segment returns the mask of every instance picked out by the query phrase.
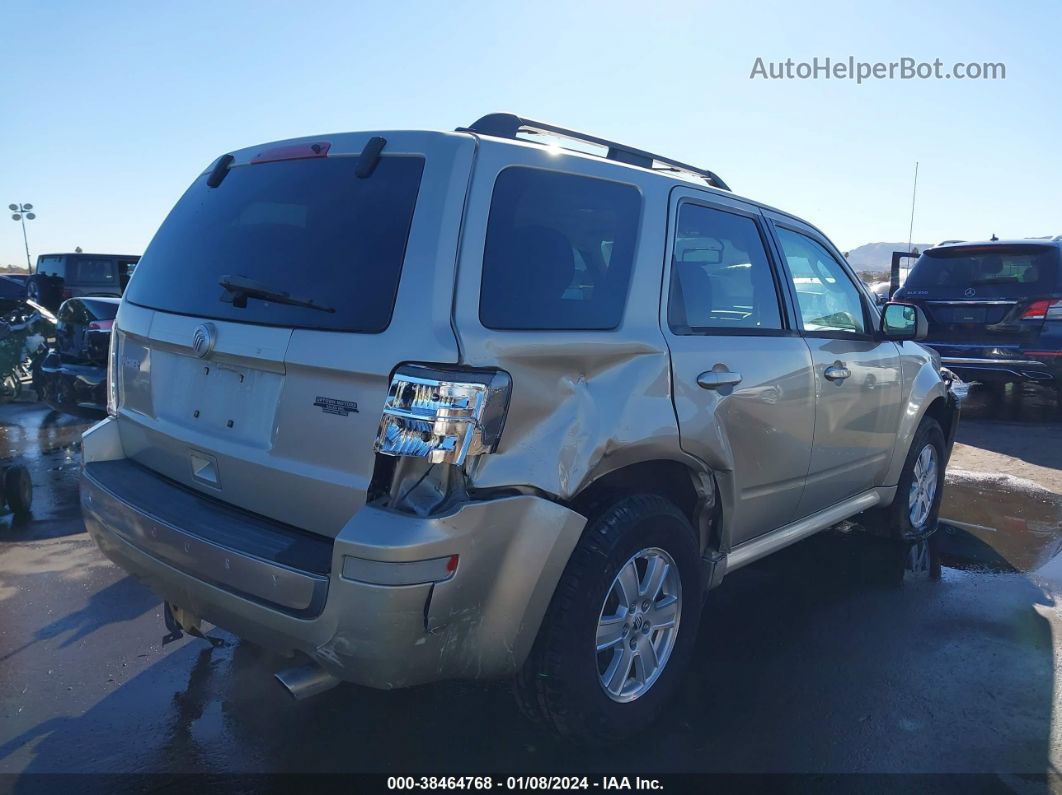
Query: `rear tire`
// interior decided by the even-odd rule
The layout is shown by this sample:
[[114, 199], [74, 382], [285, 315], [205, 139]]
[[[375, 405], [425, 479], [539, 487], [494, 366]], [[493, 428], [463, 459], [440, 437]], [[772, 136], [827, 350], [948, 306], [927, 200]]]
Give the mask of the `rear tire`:
[[697, 536], [688, 519], [673, 503], [657, 495], [634, 495], [609, 503], [592, 516], [559, 582], [533, 648], [515, 684], [517, 700], [526, 715], [564, 738], [600, 746], [632, 736], [649, 726], [676, 691], [691, 657], [703, 600], [702, 572]]

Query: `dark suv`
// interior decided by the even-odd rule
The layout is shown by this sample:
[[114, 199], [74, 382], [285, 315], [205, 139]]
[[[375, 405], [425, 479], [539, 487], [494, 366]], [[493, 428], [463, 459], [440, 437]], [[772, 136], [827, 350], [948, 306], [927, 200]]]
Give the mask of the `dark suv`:
[[43, 254], [38, 257], [35, 273], [28, 279], [27, 290], [28, 297], [55, 312], [67, 298], [83, 296], [121, 296], [139, 259], [137, 255], [78, 253]]
[[941, 245], [925, 251], [917, 260], [903, 287], [894, 295], [894, 300], [920, 305], [930, 322], [927, 343], [942, 355], [943, 364], [966, 380], [993, 383], [1029, 381], [1062, 387], [1062, 280], [1062, 236], [1051, 239], [998, 240]]

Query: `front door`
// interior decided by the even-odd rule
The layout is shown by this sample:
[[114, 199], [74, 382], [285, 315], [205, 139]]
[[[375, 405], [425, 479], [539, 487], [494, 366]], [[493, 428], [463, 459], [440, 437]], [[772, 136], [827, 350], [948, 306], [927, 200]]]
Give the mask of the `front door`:
[[764, 219], [755, 207], [711, 193], [680, 189], [673, 192], [670, 213], [670, 256], [662, 326], [672, 355], [674, 399], [683, 450], [711, 465], [719, 481], [724, 527], [735, 546], [795, 520], [811, 457], [814, 421], [814, 391], [811, 354], [781, 296], [779, 272], [770, 258]]
[[789, 274], [800, 322], [813, 359], [816, 400], [814, 443], [811, 464], [798, 513], [806, 516], [882, 483], [890, 461], [902, 408], [902, 386], [899, 354], [895, 343], [878, 338], [875, 326], [876, 314], [841, 256], [815, 230], [780, 217], [774, 219], [774, 232]]

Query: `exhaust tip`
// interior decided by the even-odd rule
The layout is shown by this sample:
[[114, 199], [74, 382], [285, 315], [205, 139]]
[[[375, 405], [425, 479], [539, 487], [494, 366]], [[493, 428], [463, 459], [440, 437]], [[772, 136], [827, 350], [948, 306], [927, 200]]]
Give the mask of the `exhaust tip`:
[[290, 695], [297, 700], [303, 700], [331, 689], [341, 682], [338, 678], [314, 663], [309, 663], [304, 665], [284, 670], [276, 673], [275, 677]]

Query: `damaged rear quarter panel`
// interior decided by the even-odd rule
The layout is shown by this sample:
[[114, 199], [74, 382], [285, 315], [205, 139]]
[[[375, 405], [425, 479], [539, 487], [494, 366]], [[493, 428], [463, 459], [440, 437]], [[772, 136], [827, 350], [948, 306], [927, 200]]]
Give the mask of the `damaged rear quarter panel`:
[[643, 209], [625, 312], [618, 328], [610, 330], [502, 331], [483, 328], [479, 315], [480, 286], [486, 230], [494, 182], [499, 172], [508, 166], [523, 165], [625, 182], [626, 170], [595, 158], [553, 153], [536, 145], [518, 146], [481, 142], [470, 192], [459, 266], [454, 316], [465, 364], [506, 369], [513, 379], [512, 397], [497, 454], [480, 457], [469, 469], [476, 488], [530, 485], [566, 501], [599, 476], [628, 464], [653, 459], [689, 460], [679, 447], [678, 429], [671, 397], [670, 355], [658, 321], [665, 245], [669, 180], [633, 170], [629, 182], [641, 192]]

